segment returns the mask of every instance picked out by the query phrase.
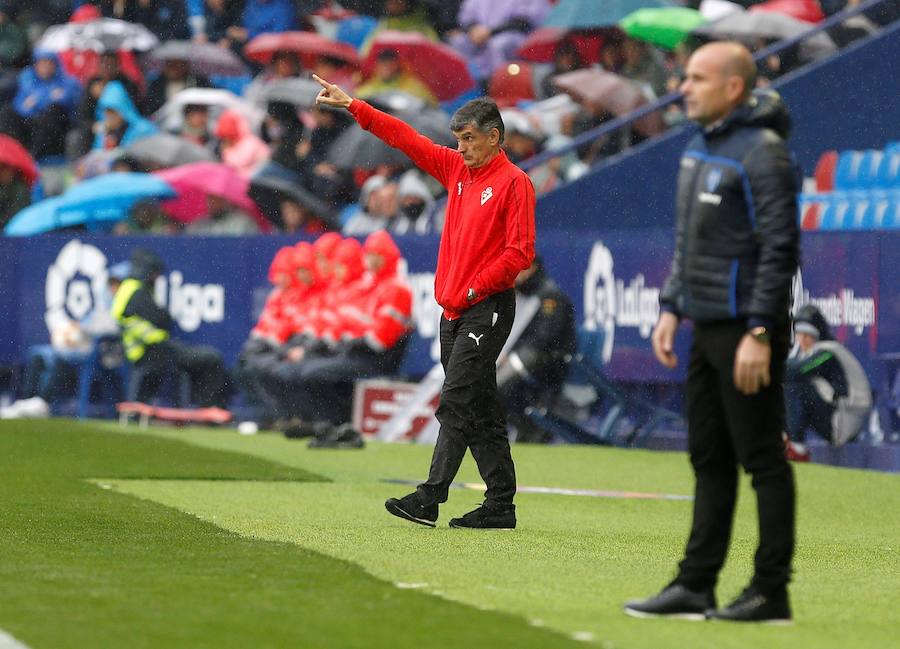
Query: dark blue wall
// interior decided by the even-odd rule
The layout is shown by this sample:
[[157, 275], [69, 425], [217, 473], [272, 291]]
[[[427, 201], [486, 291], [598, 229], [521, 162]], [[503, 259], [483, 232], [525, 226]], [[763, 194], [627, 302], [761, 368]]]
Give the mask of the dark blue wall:
[[[882, 148], [887, 141], [900, 139], [900, 22], [878, 37], [850, 47], [834, 58], [788, 75], [775, 84], [790, 110], [794, 125], [789, 144], [806, 176], [810, 176], [821, 153], [829, 149]], [[585, 177], [540, 198], [537, 215], [539, 228], [600, 229], [671, 226], [673, 222], [674, 183], [680, 154], [696, 127], [686, 125], [662, 138], [633, 149], [606, 163]]]

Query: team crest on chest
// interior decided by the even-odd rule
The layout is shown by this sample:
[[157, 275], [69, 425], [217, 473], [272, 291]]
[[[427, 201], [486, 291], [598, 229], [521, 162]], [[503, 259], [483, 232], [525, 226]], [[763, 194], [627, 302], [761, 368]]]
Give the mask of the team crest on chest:
[[481, 194], [481, 205], [483, 205], [492, 197], [493, 193], [492, 187], [487, 187]]

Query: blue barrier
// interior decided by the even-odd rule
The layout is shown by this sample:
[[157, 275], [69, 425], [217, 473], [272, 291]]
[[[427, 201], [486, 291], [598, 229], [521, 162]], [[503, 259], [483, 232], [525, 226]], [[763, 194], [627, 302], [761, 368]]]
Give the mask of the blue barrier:
[[[71, 236], [51, 235], [27, 239], [0, 239], [0, 306], [6, 316], [0, 322], [0, 363], [20, 362], [28, 346], [48, 342], [48, 324], [60, 318], [82, 318], [101, 302], [107, 267], [126, 258], [136, 245], [155, 250], [165, 260], [167, 271], [157, 286], [157, 299], [169, 309], [187, 341], [211, 344], [222, 350], [227, 363], [232, 365], [266, 298], [268, 265], [278, 247], [296, 242], [296, 238], [273, 236], [237, 238]], [[662, 370], [652, 357], [648, 339], [658, 314], [658, 292], [668, 272], [672, 249], [672, 228], [635, 231], [543, 232], [537, 244], [549, 272], [574, 300], [579, 325], [602, 341], [595, 351], [611, 379], [648, 382], [666, 382], [683, 379], [683, 364], [675, 373]], [[875, 383], [885, 355], [900, 349], [900, 232], [817, 232], [803, 234], [803, 269], [794, 286], [797, 303], [812, 300], [825, 312], [837, 335], [860, 358]], [[437, 358], [436, 337], [440, 311], [433, 299], [433, 272], [438, 242], [436, 237], [401, 237], [399, 241], [414, 292], [417, 331], [409, 347], [404, 372], [411, 376], [424, 374]], [[677, 353], [686, 360], [689, 335], [680, 335]]]

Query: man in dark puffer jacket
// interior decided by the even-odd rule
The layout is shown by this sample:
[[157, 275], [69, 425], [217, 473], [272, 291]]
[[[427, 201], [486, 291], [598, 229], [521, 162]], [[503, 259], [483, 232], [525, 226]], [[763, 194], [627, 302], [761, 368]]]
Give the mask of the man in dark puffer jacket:
[[[675, 580], [655, 597], [626, 604], [625, 612], [634, 616], [708, 617], [736, 621], [787, 622], [791, 617], [787, 591], [794, 545], [795, 513], [794, 478], [784, 455], [782, 436], [785, 419], [783, 376], [789, 341], [789, 307], [791, 282], [799, 261], [796, 193], [800, 180], [784, 140], [790, 127], [787, 113], [776, 93], [752, 94], [757, 70], [749, 51], [742, 44], [721, 42], [702, 47], [690, 58], [682, 87], [688, 117], [703, 127], [682, 156], [677, 192], [676, 246], [671, 273], [660, 295], [661, 314], [652, 337], [654, 354], [669, 369], [678, 364], [672, 345], [681, 317], [693, 319], [694, 333], [687, 373], [688, 444], [696, 485], [692, 530]], [[739, 463], [751, 476], [758, 503], [760, 537], [752, 582], [729, 606], [716, 610], [714, 588], [727, 553], [736, 499]]]

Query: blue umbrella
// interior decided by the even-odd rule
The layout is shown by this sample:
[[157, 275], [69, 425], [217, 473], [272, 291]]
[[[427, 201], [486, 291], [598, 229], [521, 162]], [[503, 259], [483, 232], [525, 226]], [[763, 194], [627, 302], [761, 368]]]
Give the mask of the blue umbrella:
[[556, 27], [568, 30], [579, 29], [589, 29], [615, 25], [629, 14], [639, 9], [650, 8], [668, 7], [673, 6], [672, 0], [596, 0], [560, 0], [553, 8], [543, 23], [543, 27]]
[[167, 182], [151, 174], [137, 173], [111, 173], [89, 179], [74, 186], [62, 195], [39, 202], [17, 213], [4, 229], [5, 234], [11, 236], [29, 236], [65, 227], [84, 226], [89, 227], [117, 222], [126, 218], [130, 209], [141, 200], [174, 198], [177, 194]]

